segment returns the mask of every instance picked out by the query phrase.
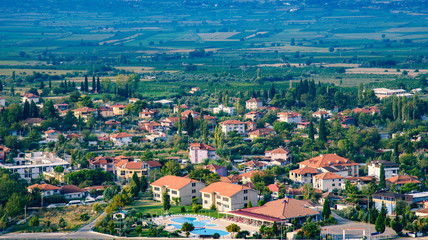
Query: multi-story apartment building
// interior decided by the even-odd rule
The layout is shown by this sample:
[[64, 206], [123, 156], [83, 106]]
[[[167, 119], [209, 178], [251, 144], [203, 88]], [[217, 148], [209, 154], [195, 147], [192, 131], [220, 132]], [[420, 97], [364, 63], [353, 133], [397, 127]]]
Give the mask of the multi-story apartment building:
[[175, 197], [180, 199], [180, 205], [190, 205], [193, 198], [197, 198], [201, 199], [200, 196], [200, 190], [207, 186], [202, 182], [187, 178], [169, 175], [161, 178], [157, 180], [151, 184], [153, 195], [153, 199], [157, 201], [163, 201], [163, 196], [164, 192], [168, 193], [172, 203]]
[[200, 191], [202, 195], [202, 206], [206, 209], [210, 209], [213, 204], [218, 211], [224, 212], [225, 211], [232, 211], [237, 209], [246, 208], [249, 201], [251, 201], [252, 206], [257, 206], [257, 197], [258, 195], [256, 190], [240, 185], [230, 183], [222, 182], [217, 182], [211, 184]]
[[245, 123], [238, 120], [227, 120], [219, 123], [222, 131], [224, 133], [227, 135], [230, 132], [235, 131], [240, 134], [246, 133], [245, 132]]
[[189, 149], [189, 159], [191, 163], [196, 164], [201, 163], [203, 160], [208, 159], [215, 159], [219, 157], [214, 153], [216, 149], [212, 146], [202, 143], [191, 143]]
[[256, 99], [257, 98], [252, 98], [246, 101], [246, 109], [253, 110], [257, 109], [263, 106], [263, 104], [262, 100]]

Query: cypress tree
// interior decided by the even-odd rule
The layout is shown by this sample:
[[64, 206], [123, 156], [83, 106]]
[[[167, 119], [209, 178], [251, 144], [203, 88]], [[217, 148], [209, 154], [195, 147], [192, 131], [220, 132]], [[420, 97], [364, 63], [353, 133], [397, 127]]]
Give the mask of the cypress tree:
[[89, 88], [88, 83], [88, 79], [86, 75], [85, 74], [84, 86], [84, 90], [82, 91], [88, 92], [88, 86]]
[[37, 118], [39, 114], [38, 113], [38, 109], [35, 103], [33, 102], [35, 101], [31, 101], [30, 105], [30, 109], [29, 113], [30, 117], [35, 118]]
[[49, 88], [51, 89], [52, 88], [51, 79], [49, 77]]
[[30, 105], [27, 100], [26, 100], [24, 104], [23, 112], [23, 116], [25, 120], [26, 119], [30, 116]]
[[3, 91], [3, 84], [1, 80], [0, 81], [0, 92]]
[[328, 197], [326, 197], [326, 198], [323, 205], [322, 215], [324, 219], [325, 220], [326, 220], [330, 217], [331, 213], [330, 205]]
[[252, 208], [252, 204], [251, 199], [248, 199], [247, 208]]
[[385, 175], [385, 171], [383, 163], [381, 163], [380, 170], [379, 185], [380, 188], [382, 189], [386, 188]]
[[319, 123], [319, 139], [323, 141], [326, 141], [327, 139], [326, 130], [324, 117], [322, 116]]
[[187, 132], [189, 136], [193, 136], [194, 128], [193, 118], [190, 112], [187, 117], [186, 122]]
[[84, 84], [85, 83], [81, 82], [80, 90], [82, 91], [86, 91], [84, 90], [85, 86], [84, 88]]
[[44, 81], [42, 78], [40, 85], [40, 89], [44, 89], [45, 85], [44, 87]]
[[92, 81], [92, 92], [95, 92], [96, 90], [96, 82], [95, 77], [93, 74]]
[[98, 75], [97, 80], [97, 91], [95, 92], [100, 93], [101, 92], [101, 88], [100, 79]]
[[312, 119], [311, 118], [309, 125], [308, 138], [312, 140], [314, 140], [314, 136], [315, 132]]
[[381, 210], [377, 218], [375, 224], [375, 228], [377, 232], [382, 233], [385, 231], [385, 226], [386, 212], [386, 208], [383, 202], [382, 205]]

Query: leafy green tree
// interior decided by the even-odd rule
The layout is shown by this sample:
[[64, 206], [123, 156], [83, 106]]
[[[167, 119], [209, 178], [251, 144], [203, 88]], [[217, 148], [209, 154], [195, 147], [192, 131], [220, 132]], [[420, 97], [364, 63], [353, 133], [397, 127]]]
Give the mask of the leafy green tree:
[[2, 229], [4, 231], [8, 225], [9, 221], [8, 217], [5, 215], [3, 215], [0, 219], [0, 229]]
[[70, 130], [77, 121], [77, 119], [72, 112], [73, 111], [68, 111], [65, 116], [63, 120], [63, 126], [66, 130]]
[[57, 166], [54, 168], [54, 172], [58, 174], [65, 172], [64, 171], [64, 167], [62, 166]]
[[190, 232], [194, 230], [195, 229], [193, 224], [188, 222], [186, 222], [182, 224], [181, 231], [185, 232], [187, 238], [189, 236]]
[[242, 229], [239, 226], [233, 223], [229, 225], [226, 228], [226, 230], [230, 233], [231, 233], [233, 239], [234, 235], [233, 237], [234, 233], [240, 232], [239, 231]]
[[167, 192], [166, 190], [163, 194], [162, 199], [163, 197], [163, 209], [165, 210], [169, 210], [171, 207], [170, 196]]
[[192, 209], [194, 213], [198, 213], [202, 208], [202, 205], [198, 204], [193, 204], [192, 207]]
[[40, 223], [39, 220], [40, 219], [36, 216], [34, 215], [30, 218], [29, 222], [29, 226], [32, 227], [32, 231], [34, 232], [35, 227], [38, 227]]
[[324, 202], [323, 206], [322, 215], [324, 219], [325, 220], [326, 220], [331, 216], [331, 212], [329, 198], [327, 197]]
[[171, 160], [166, 163], [165, 164], [162, 169], [162, 173], [166, 175], [173, 175], [177, 176], [181, 174], [181, 168], [179, 164], [175, 161], [173, 160]]
[[115, 229], [115, 226], [113, 220], [109, 220], [107, 228], [109, 231], [111, 235]]
[[397, 214], [394, 219], [393, 218], [390, 224], [391, 228], [398, 234], [402, 231], [404, 227], [401, 220], [400, 219], [400, 218]]
[[272, 233], [276, 236], [277, 236], [279, 232], [278, 225], [276, 221], [275, 220], [272, 226]]
[[321, 232], [320, 227], [320, 226], [313, 222], [312, 221], [310, 217], [309, 216], [307, 220], [303, 225], [301, 230], [302, 232], [304, 237], [308, 239], [315, 239], [319, 237]]
[[21, 195], [17, 193], [13, 193], [8, 200], [4, 208], [4, 209], [8, 216], [14, 217], [18, 215], [19, 213], [23, 212], [25, 203], [25, 198], [24, 200], [25, 195]]
[[93, 204], [92, 209], [94, 211], [98, 213], [100, 213], [104, 210], [103, 209], [100, 203], [97, 202]]

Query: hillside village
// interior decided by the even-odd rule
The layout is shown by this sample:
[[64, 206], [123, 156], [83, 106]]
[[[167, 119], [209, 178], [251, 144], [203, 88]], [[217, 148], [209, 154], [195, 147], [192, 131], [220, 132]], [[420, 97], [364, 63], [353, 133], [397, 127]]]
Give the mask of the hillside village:
[[[93, 89], [88, 88], [88, 78], [67, 97], [53, 99], [40, 97], [37, 89], [22, 93], [20, 103], [10, 103], [3, 98], [0, 114], [1, 128], [0, 164], [2, 179], [1, 229], [16, 228], [15, 224], [46, 231], [68, 230], [67, 222], [39, 221], [41, 210], [34, 210], [28, 221], [20, 222], [31, 209], [54, 209], [92, 205], [91, 215], [82, 212], [84, 222], [104, 212], [92, 230], [119, 236], [197, 236], [193, 225], [186, 222], [178, 229], [166, 224], [169, 216], [205, 216], [212, 220], [221, 219], [227, 226], [224, 236], [295, 239], [328, 237], [330, 233], [320, 228], [338, 225], [337, 217], [374, 224], [372, 231], [382, 235], [387, 228], [389, 236], [424, 234], [428, 233], [428, 204], [428, 185], [425, 174], [428, 167], [428, 147], [426, 115], [427, 103], [419, 98], [417, 92], [409, 93], [398, 90], [360, 88], [357, 96], [342, 92], [336, 87], [305, 80], [288, 89], [277, 89], [273, 83], [268, 91], [221, 91], [211, 94], [199, 88], [192, 88], [189, 92], [174, 98], [147, 102], [143, 99], [126, 97], [121, 89], [114, 89], [114, 99], [93, 100], [90, 96], [104, 91], [93, 77]], [[206, 234], [210, 237], [220, 237], [220, 231]]]

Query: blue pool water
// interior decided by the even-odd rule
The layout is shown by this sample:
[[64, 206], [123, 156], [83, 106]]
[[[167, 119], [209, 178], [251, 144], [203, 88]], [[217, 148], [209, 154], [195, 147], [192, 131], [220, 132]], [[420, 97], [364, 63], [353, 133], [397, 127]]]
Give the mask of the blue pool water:
[[204, 227], [214, 227], [218, 225], [212, 224], [207, 224], [211, 221], [209, 220], [197, 220], [197, 218], [191, 217], [178, 217], [176, 218], [172, 218], [171, 221], [178, 223], [176, 224], [169, 224], [169, 226], [173, 226], [177, 229], [181, 229], [182, 225], [184, 222], [188, 222], [193, 224], [195, 228], [196, 229], [190, 233], [192, 233], [196, 235], [202, 234], [206, 234], [211, 235], [217, 232], [220, 236], [224, 236], [229, 234], [228, 232], [216, 229], [207, 229]]

